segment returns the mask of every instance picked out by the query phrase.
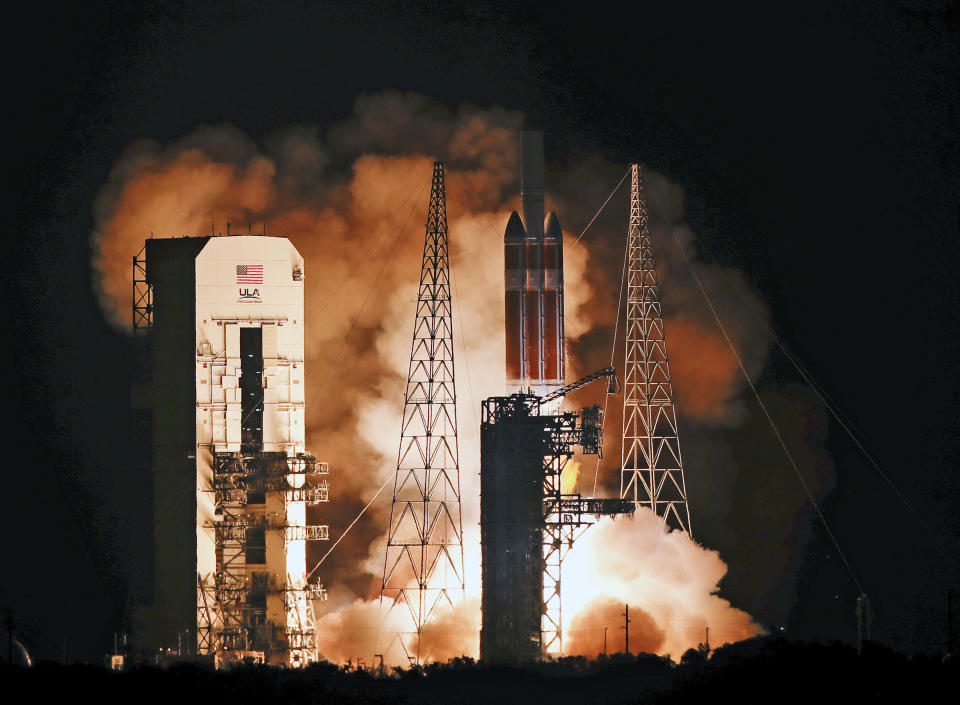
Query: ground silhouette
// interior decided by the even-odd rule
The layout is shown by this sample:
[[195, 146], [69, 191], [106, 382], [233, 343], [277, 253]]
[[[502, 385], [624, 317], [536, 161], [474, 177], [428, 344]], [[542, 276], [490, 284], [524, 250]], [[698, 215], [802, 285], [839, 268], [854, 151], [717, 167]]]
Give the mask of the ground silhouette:
[[88, 696], [106, 702], [178, 702], [315, 704], [332, 705], [461, 703], [471, 705], [518, 703], [537, 705], [592, 705], [596, 703], [648, 703], [659, 705], [675, 703], [816, 702], [908, 702], [926, 694], [955, 692], [960, 672], [955, 658], [927, 655], [904, 655], [874, 644], [865, 644], [862, 653], [844, 644], [791, 642], [781, 638], [759, 637], [713, 650], [689, 650], [678, 662], [651, 654], [617, 654], [590, 659], [570, 657], [523, 665], [488, 665], [466, 658], [380, 673], [322, 662], [301, 670], [249, 665], [218, 671], [194, 664], [180, 663], [164, 669], [139, 665], [117, 673], [95, 665], [42, 663], [30, 668], [0, 664], [0, 680], [8, 694], [28, 694], [31, 701], [47, 702], [57, 697], [69, 701]]

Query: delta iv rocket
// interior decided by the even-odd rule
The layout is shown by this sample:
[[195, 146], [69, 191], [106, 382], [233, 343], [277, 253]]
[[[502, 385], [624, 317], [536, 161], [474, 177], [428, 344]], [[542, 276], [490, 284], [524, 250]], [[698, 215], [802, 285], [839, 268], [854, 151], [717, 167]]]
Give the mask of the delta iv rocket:
[[509, 218], [504, 235], [505, 267], [505, 304], [506, 374], [508, 393], [530, 390], [540, 396], [565, 383], [564, 345], [563, 241], [561, 227], [552, 211], [544, 220], [544, 157], [542, 132], [522, 132], [521, 137], [521, 185], [522, 219], [515, 210]]

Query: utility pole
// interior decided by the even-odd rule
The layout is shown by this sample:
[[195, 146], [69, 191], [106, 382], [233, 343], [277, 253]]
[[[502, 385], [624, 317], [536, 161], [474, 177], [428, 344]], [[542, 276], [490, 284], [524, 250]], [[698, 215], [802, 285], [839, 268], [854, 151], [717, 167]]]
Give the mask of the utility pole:
[[629, 627], [630, 621], [629, 614], [629, 605], [625, 603], [625, 612], [621, 614], [625, 617], [624, 627], [623, 628], [625, 631], [625, 651], [628, 655], [630, 653], [629, 644]]
[[605, 657], [607, 654], [607, 632], [608, 628], [604, 626], [604, 632], [603, 653]]

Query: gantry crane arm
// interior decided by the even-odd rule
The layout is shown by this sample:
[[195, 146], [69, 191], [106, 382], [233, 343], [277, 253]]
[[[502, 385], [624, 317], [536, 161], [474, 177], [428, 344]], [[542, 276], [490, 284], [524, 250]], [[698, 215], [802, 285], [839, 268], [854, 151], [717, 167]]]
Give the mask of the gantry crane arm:
[[541, 404], [563, 397], [597, 380], [605, 377], [609, 378], [609, 382], [608, 393], [613, 394], [618, 393], [619, 387], [616, 376], [616, 370], [612, 365], [603, 369], [590, 374], [572, 383], [559, 388], [540, 398]]

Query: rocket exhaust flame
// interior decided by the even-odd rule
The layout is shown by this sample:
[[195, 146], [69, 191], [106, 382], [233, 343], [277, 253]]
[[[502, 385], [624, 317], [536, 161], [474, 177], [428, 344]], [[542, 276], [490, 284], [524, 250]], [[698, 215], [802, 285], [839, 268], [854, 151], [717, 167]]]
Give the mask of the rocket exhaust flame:
[[[94, 268], [105, 313], [123, 331], [129, 326], [130, 260], [151, 230], [159, 236], [208, 233], [211, 221], [267, 223], [267, 231], [287, 235], [309, 264], [306, 291], [308, 390], [307, 445], [337, 467], [355, 469], [341, 474], [324, 516], [335, 541], [394, 470], [399, 413], [410, 349], [410, 301], [415, 295], [422, 246], [414, 226], [401, 238], [374, 289], [375, 275], [402, 219], [398, 206], [412, 199], [410, 174], [429, 175], [433, 159], [444, 159], [453, 178], [447, 183], [451, 261], [462, 263], [454, 272], [458, 294], [456, 355], [471, 376], [457, 399], [460, 420], [477, 419], [480, 399], [504, 392], [504, 310], [512, 341], [520, 343], [522, 311], [514, 316], [499, 300], [501, 266], [506, 264], [506, 303], [527, 294], [525, 261], [519, 247], [528, 235], [512, 193], [520, 115], [500, 109], [450, 111], [414, 94], [386, 93], [359, 99], [355, 115], [329, 130], [326, 143], [316, 130], [299, 128], [276, 135], [262, 148], [232, 127], [202, 128], [174, 144], [139, 143], [121, 157], [95, 205]], [[645, 611], [664, 637], [659, 647], [652, 627], [647, 648], [676, 656], [703, 640], [703, 626], [729, 641], [756, 633], [758, 626], [715, 594], [726, 567], [718, 555], [640, 513], [633, 520], [603, 521], [577, 541], [564, 566], [565, 653], [590, 653], [597, 645], [591, 614], [606, 615], [608, 599], [630, 604], [631, 619]], [[658, 262], [663, 280], [672, 282], [663, 292], [678, 407], [691, 431], [684, 451], [691, 467], [698, 458], [712, 458], [708, 491], [719, 496], [713, 515], [724, 522], [725, 498], [745, 468], [727, 466], [703, 431], [734, 427], [740, 422], [740, 386], [722, 340], [698, 307], [700, 300], [667, 254]], [[382, 494], [323, 564], [320, 574], [330, 597], [318, 607], [316, 631], [320, 653], [336, 662], [361, 656], [371, 663], [377, 636], [390, 628], [380, 623], [378, 596], [390, 504]], [[622, 220], [607, 238], [600, 218], [580, 245], [566, 248], [566, 282], [557, 282], [558, 306], [564, 297], [571, 378], [608, 364], [622, 253]], [[460, 441], [466, 598], [427, 634], [433, 659], [479, 652], [479, 436], [477, 426], [463, 424]], [[569, 178], [551, 174], [552, 201], [564, 222], [586, 222], [592, 213], [576, 211], [576, 202], [592, 207], [603, 200], [622, 169], [589, 157], [569, 164]], [[724, 318], [751, 374], [763, 367], [767, 349], [753, 323], [735, 315], [733, 302], [720, 300]], [[776, 568], [763, 589], [774, 590], [789, 572], [780, 546], [794, 538], [772, 526], [763, 559]], [[704, 280], [731, 287], [757, 301], [740, 272], [697, 263]], [[681, 217], [680, 188], [652, 177], [649, 184], [672, 217]], [[818, 432], [796, 429], [796, 443], [819, 458]], [[612, 496], [620, 479], [614, 470], [601, 466], [602, 495]], [[548, 219], [539, 242], [542, 248], [561, 229]], [[605, 457], [620, 457], [615, 434], [609, 434]], [[805, 500], [782, 508], [784, 516], [802, 515]], [[619, 412], [613, 404], [606, 428], [618, 428]], [[798, 397], [783, 401], [811, 412], [808, 401]], [[546, 273], [535, 292], [542, 300], [550, 282]], [[315, 565], [324, 549], [307, 555], [307, 566]], [[563, 308], [557, 312], [558, 338], [563, 337]], [[639, 631], [631, 631], [631, 647], [644, 643]], [[507, 260], [494, 254], [503, 235]], [[318, 397], [318, 386], [330, 367], [329, 381]], [[542, 271], [550, 272], [550, 255], [544, 251]], [[340, 172], [330, 165], [346, 160], [350, 167]], [[523, 282], [511, 290], [511, 270]], [[564, 359], [558, 354], [558, 379], [562, 380]], [[508, 222], [506, 234], [490, 227]]]
[[569, 494], [575, 492], [578, 485], [582, 468], [582, 464], [575, 460], [570, 460], [564, 468], [561, 474], [561, 491], [565, 494]]

